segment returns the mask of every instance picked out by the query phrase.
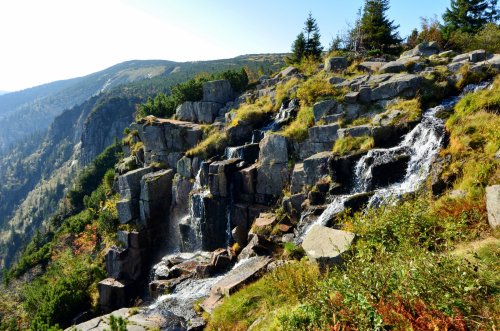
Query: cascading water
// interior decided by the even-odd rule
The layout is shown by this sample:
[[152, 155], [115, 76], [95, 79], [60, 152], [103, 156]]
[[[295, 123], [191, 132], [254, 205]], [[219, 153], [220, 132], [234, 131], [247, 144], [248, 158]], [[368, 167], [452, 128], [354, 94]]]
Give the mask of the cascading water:
[[[355, 174], [354, 184], [350, 194], [333, 197], [332, 201], [314, 223], [324, 225], [336, 215], [345, 209], [344, 205], [347, 199], [356, 194], [364, 193], [372, 189], [374, 193], [368, 202], [368, 207], [376, 207], [388, 200], [396, 198], [408, 193], [418, 190], [429, 174], [431, 166], [442, 145], [444, 137], [444, 122], [435, 116], [438, 111], [449, 110], [467, 93], [486, 88], [489, 84], [483, 83], [479, 85], [470, 85], [466, 87], [460, 96], [451, 98], [444, 101], [439, 105], [426, 111], [423, 115], [422, 121], [410, 132], [405, 136], [400, 144], [394, 147], [385, 149], [380, 148], [371, 150], [357, 162], [354, 170]], [[392, 161], [403, 155], [410, 156], [403, 180], [382, 188], [372, 188], [373, 177], [372, 172], [374, 166]], [[303, 233], [307, 233], [309, 226]]]
[[190, 204], [190, 214], [186, 216], [186, 220], [190, 225], [189, 243], [191, 247], [190, 248], [191, 251], [198, 251], [202, 249], [202, 239], [201, 222], [204, 217], [204, 198], [210, 194], [209, 190], [202, 187], [201, 182], [201, 173], [202, 169], [201, 166], [195, 178], [195, 182], [193, 187]]

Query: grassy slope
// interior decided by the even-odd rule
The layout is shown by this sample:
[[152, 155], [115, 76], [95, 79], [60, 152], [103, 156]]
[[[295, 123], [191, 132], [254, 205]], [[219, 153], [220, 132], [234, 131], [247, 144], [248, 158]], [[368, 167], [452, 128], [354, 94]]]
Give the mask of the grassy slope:
[[296, 262], [279, 269], [231, 296], [215, 311], [209, 322], [208, 330], [246, 330], [252, 323], [255, 330], [315, 330], [319, 329], [342, 330], [368, 330], [392, 328], [399, 330], [475, 329], [480, 330], [498, 329], [500, 312], [500, 233], [488, 228], [484, 196], [485, 185], [500, 184], [500, 165], [494, 154], [500, 147], [500, 77], [497, 77], [491, 90], [468, 95], [455, 108], [455, 112], [446, 124], [450, 137], [450, 144], [441, 154], [451, 156], [452, 161], [442, 176], [455, 179], [453, 188], [462, 191], [457, 197], [446, 193], [437, 200], [424, 191], [404, 202], [362, 214], [344, 217], [342, 224], [345, 228], [358, 234], [358, 239], [343, 269], [336, 268], [322, 275], [308, 261]]

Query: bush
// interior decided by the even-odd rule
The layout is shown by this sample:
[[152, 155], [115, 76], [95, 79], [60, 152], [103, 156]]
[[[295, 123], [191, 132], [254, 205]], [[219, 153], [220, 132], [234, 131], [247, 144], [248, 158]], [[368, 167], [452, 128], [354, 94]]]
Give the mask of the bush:
[[470, 51], [478, 49], [483, 49], [490, 53], [500, 53], [500, 27], [493, 23], [488, 23], [482, 30], [475, 34], [457, 31], [452, 34], [450, 38], [450, 43], [452, 47], [457, 50], [464, 51]]
[[[422, 106], [421, 102], [419, 98], [416, 98], [408, 100], [400, 100], [400, 101], [390, 105], [387, 110], [399, 110], [405, 112], [402, 116], [396, 119], [395, 121], [400, 123], [405, 122], [418, 120], [421, 116], [422, 112]], [[391, 123], [394, 124], [396, 123]]]
[[321, 98], [330, 97], [334, 96], [340, 98], [345, 95], [345, 91], [341, 91], [336, 89], [322, 75], [317, 75], [312, 77], [300, 85], [297, 91], [297, 96], [302, 103], [302, 105], [311, 106], [317, 101]]
[[261, 123], [269, 117], [273, 110], [273, 106], [269, 97], [264, 97], [260, 98], [251, 104], [247, 103], [241, 104], [238, 109], [231, 111], [235, 113], [234, 117], [230, 125], [234, 127], [240, 122], [246, 122], [252, 125], [256, 125]]

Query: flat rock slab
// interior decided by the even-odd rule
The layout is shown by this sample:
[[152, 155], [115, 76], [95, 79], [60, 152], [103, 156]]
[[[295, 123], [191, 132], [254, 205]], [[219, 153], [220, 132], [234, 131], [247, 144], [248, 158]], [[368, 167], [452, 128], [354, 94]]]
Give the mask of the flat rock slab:
[[121, 318], [127, 321], [127, 330], [144, 331], [162, 327], [166, 323], [165, 318], [158, 314], [147, 315], [141, 312], [137, 313], [137, 309], [133, 311], [129, 308], [122, 308], [109, 314], [98, 317], [77, 325], [68, 328], [65, 330], [94, 331], [102, 331], [111, 329], [110, 322], [110, 318], [112, 314], [116, 318]]
[[222, 295], [229, 296], [244, 285], [259, 276], [265, 270], [267, 266], [272, 260], [270, 257], [264, 256], [258, 256], [243, 261], [224, 276], [224, 277], [214, 284], [211, 290], [211, 295]]
[[317, 263], [321, 266], [327, 266], [342, 263], [342, 254], [348, 251], [355, 238], [355, 233], [332, 229], [321, 225], [313, 225], [306, 235], [302, 244], [302, 246], [310, 260], [311, 260]]
[[486, 189], [486, 203], [488, 215], [488, 222], [492, 228], [498, 228], [500, 225], [500, 185], [496, 185], [492, 186], [488, 186]]

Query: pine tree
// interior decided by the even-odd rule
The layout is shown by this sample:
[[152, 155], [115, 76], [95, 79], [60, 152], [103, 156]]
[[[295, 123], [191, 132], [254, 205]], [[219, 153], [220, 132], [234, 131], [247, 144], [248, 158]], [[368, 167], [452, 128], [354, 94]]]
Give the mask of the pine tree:
[[287, 58], [287, 62], [291, 64], [295, 63], [299, 63], [302, 59], [304, 55], [306, 44], [306, 40], [303, 32], [300, 32], [296, 39], [292, 45], [292, 54], [291, 56]]
[[301, 31], [295, 40], [292, 45], [292, 55], [286, 59], [289, 64], [298, 63], [305, 57], [311, 57], [316, 59], [320, 58], [323, 47], [321, 46], [319, 29], [316, 22], [311, 13], [310, 12], [305, 24], [304, 22], [305, 26], [302, 33]]
[[383, 52], [387, 52], [391, 46], [398, 45], [401, 41], [396, 31], [400, 27], [396, 25], [386, 17], [385, 13], [389, 8], [389, 0], [366, 0], [363, 11], [363, 15], [361, 19], [362, 47], [367, 50], [372, 50], [379, 49]]
[[307, 57], [312, 57], [316, 59], [320, 58], [323, 47], [321, 46], [319, 29], [315, 20], [310, 12], [306, 21], [304, 30], [306, 38], [305, 49], [304, 55]]
[[[445, 35], [449, 37], [453, 31], [457, 31], [471, 33], [476, 33], [488, 22], [487, 11], [490, 2], [493, 4], [493, 10], [496, 6], [496, 0], [492, 1], [482, 0], [451, 0], [450, 8], [447, 8], [443, 16]], [[496, 16], [496, 12], [492, 11], [491, 17]]]

